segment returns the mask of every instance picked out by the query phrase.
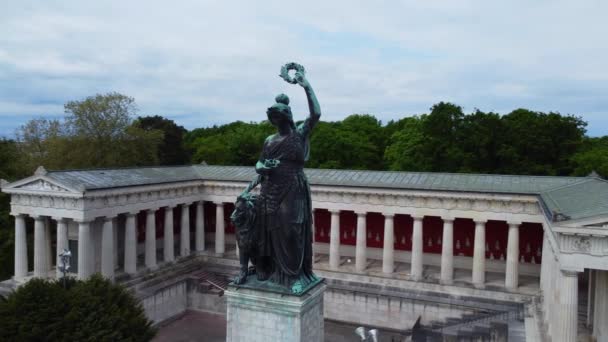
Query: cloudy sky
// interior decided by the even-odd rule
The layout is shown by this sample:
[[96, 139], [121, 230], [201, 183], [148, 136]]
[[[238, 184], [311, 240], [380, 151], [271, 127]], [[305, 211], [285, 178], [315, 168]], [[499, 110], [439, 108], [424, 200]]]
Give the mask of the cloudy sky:
[[352, 113], [372, 113], [384, 121], [425, 112], [436, 102], [449, 101], [460, 104], [468, 113], [476, 109], [506, 113], [519, 107], [579, 115], [589, 122], [588, 133], [595, 136], [608, 134], [608, 2], [600, 0], [418, 1], [184, 1], [51, 1], [3, 0], [0, 6], [0, 136], [13, 136], [14, 129], [34, 117], [63, 117], [63, 103], [98, 93], [117, 91], [135, 98], [141, 115], [163, 115], [190, 129], [237, 120], [260, 121], [277, 93], [284, 92], [292, 98], [294, 113], [306, 114], [304, 92], [297, 86], [288, 84], [278, 77], [280, 65], [295, 60], [306, 67], [308, 77], [317, 92], [325, 120], [339, 120]]

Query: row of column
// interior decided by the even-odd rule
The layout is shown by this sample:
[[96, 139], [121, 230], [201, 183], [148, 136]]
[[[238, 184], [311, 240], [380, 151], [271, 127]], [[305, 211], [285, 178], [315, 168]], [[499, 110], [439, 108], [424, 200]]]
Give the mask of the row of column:
[[[51, 260], [50, 227], [45, 216], [34, 216], [34, 277], [47, 278], [52, 267]], [[101, 274], [113, 280], [117, 258], [116, 233], [116, 217], [105, 217], [103, 223], [101, 237]], [[93, 249], [94, 245], [90, 221], [76, 221], [78, 225], [78, 277], [83, 280], [93, 274], [95, 270]], [[24, 279], [28, 274], [27, 239], [25, 215], [19, 213], [15, 218], [15, 255], [14, 274], [16, 279]], [[137, 273], [137, 212], [126, 213], [124, 237], [124, 272], [131, 274]], [[153, 269], [157, 268], [156, 224], [155, 215], [156, 209], [150, 209], [146, 211], [145, 256], [145, 268]], [[163, 262], [171, 262], [175, 260], [173, 207], [165, 207], [163, 257]], [[190, 247], [190, 204], [182, 204], [181, 213], [180, 256], [185, 257], [191, 254]], [[224, 210], [223, 203], [216, 202], [216, 211], [215, 253], [222, 256], [225, 251], [225, 237]], [[195, 248], [197, 252], [205, 251], [204, 220], [203, 202], [199, 200], [196, 204], [195, 239]], [[57, 265], [61, 264], [59, 255], [64, 249], [68, 249], [68, 235], [67, 218], [57, 218], [57, 238], [56, 251]], [[57, 274], [61, 273], [57, 266]]]
[[[38, 277], [46, 277], [52, 267], [51, 252], [51, 235], [50, 228], [47, 222], [47, 218], [42, 216], [34, 216], [34, 230], [35, 234], [34, 247], [34, 275]], [[15, 252], [14, 265], [15, 277], [19, 279], [26, 277], [28, 272], [27, 247], [27, 237], [25, 219], [25, 215], [15, 215]], [[58, 223], [58, 243], [57, 247], [67, 248], [67, 239], [59, 241], [59, 237], [64, 233], [67, 235], [67, 229], [65, 221]]]
[[[543, 250], [543, 256], [541, 268], [541, 287], [543, 295], [542, 307], [545, 314], [545, 318], [548, 332], [550, 337], [560, 341], [569, 342], [575, 342], [577, 338], [578, 314], [578, 272], [560, 269], [559, 262], [547, 244]], [[545, 233], [544, 243], [548, 244], [547, 233]]]
[[[552, 250], [549, 235], [545, 232], [543, 244], [547, 246], [543, 250], [541, 270], [542, 309], [547, 330], [552, 339], [567, 342], [576, 342], [578, 337], [579, 291], [579, 271], [561, 269], [558, 256]], [[593, 325], [592, 336], [598, 341], [608, 341], [608, 283], [608, 270], [599, 270], [589, 269], [589, 286], [588, 291], [589, 299], [587, 303], [588, 307], [589, 323]]]
[[[518, 287], [519, 277], [519, 224], [509, 223], [505, 285], [509, 289], [514, 290]], [[443, 227], [440, 282], [444, 284], [451, 284], [454, 278], [453, 229], [453, 219], [443, 219]], [[474, 253], [473, 259], [472, 281], [475, 286], [479, 288], [485, 287], [485, 248], [486, 244], [485, 231], [485, 221], [475, 221], [475, 228]], [[420, 281], [423, 277], [423, 216], [411, 215], [413, 219], [412, 246], [411, 255], [411, 278], [416, 281]], [[385, 213], [382, 267], [383, 273], [394, 273], [394, 214]], [[355, 257], [355, 271], [364, 272], [367, 266], [366, 217], [366, 212], [356, 212], [357, 218]], [[340, 210], [329, 210], [331, 214], [329, 257], [329, 264], [331, 269], [337, 270], [340, 265]]]

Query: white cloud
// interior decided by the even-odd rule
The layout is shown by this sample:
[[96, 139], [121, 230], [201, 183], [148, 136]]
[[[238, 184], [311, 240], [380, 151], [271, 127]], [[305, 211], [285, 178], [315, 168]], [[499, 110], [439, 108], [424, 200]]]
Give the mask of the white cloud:
[[[606, 134], [608, 128], [599, 115], [608, 105], [605, 95], [608, 90], [608, 46], [602, 43], [608, 33], [604, 18], [608, 3], [592, 0], [579, 2], [559, 0], [493, 2], [483, 1], [383, 1], [355, 3], [351, 1], [266, 2], [158, 1], [42, 1], [15, 1], [4, 2], [0, 17], [0, 110], [0, 118], [17, 114], [63, 114], [62, 103], [100, 92], [119, 91], [136, 98], [142, 114], [165, 115], [190, 128], [235, 120], [263, 120], [265, 110], [279, 91], [291, 96], [295, 113], [306, 114], [305, 101], [302, 91], [277, 77], [280, 65], [293, 59], [306, 66], [321, 103], [325, 119], [338, 120], [351, 113], [372, 113], [384, 120], [427, 111], [432, 104], [442, 100], [453, 101], [469, 109], [508, 111], [519, 107], [579, 114], [590, 120], [591, 134]], [[0, 127], [10, 127], [10, 123], [4, 121]]]

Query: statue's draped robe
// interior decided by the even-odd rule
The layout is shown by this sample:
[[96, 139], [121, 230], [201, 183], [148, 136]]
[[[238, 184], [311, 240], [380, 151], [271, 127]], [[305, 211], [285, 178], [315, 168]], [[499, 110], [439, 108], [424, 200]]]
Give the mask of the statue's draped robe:
[[309, 118], [289, 134], [284, 136], [277, 134], [271, 136], [266, 139], [261, 156], [260, 161], [267, 159], [278, 159], [281, 164], [264, 177], [261, 186], [260, 196], [256, 202], [258, 206], [257, 230], [260, 235], [258, 239], [259, 253], [263, 256], [270, 256], [273, 262], [271, 279], [276, 283], [286, 286], [291, 286], [295, 280], [312, 281], [312, 209], [310, 189], [306, 176], [303, 171], [304, 163], [308, 156], [309, 142], [309, 134], [316, 122], [314, 118]]

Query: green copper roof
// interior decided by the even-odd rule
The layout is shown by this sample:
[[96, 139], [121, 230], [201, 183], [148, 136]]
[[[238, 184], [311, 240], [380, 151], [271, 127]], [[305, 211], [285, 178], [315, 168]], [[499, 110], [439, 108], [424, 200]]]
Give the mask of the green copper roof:
[[608, 214], [608, 182], [597, 178], [589, 178], [584, 181], [574, 184], [552, 189], [541, 194], [541, 197], [546, 207], [551, 213], [556, 212], [566, 216], [562, 219], [574, 219], [589, 218]]
[[[368, 187], [381, 188], [479, 192], [526, 194], [539, 194], [547, 190], [579, 183], [590, 178], [584, 177], [521, 176], [501, 175], [412, 172], [366, 171], [321, 169], [304, 169], [312, 185]], [[84, 170], [49, 171], [47, 176], [67, 185], [88, 190], [196, 180], [241, 181], [248, 182], [256, 176], [254, 167], [193, 165], [187, 166], [151, 167]]]
[[[400, 189], [437, 190], [452, 191], [531, 194], [538, 194], [546, 190], [579, 182], [588, 178], [574, 177], [520, 176], [496, 175], [407, 172], [372, 171], [316, 169], [304, 169], [311, 184], [316, 185], [365, 187]], [[197, 169], [202, 179], [213, 180], [248, 181], [256, 177], [253, 167], [225, 166], [207, 166], [197, 165], [192, 167]]]
[[194, 168], [190, 166], [174, 166], [170, 167], [151, 167], [108, 169], [77, 170], [59, 171], [48, 171], [47, 176], [59, 182], [72, 187], [87, 190], [91, 190], [152, 184], [179, 182], [191, 180], [199, 180], [200, 177]]
[[[464, 174], [417, 172], [401, 172], [311, 169], [304, 169], [312, 185], [362, 187], [397, 189], [517, 194], [540, 195], [550, 217], [554, 211], [573, 219], [608, 214], [608, 182], [594, 177], [515, 176], [509, 175]], [[86, 191], [102, 189], [199, 180], [232, 181], [248, 182], [256, 176], [254, 167], [199, 165], [187, 166], [147, 167], [114, 169], [54, 171], [49, 171], [47, 176], [63, 184]]]

